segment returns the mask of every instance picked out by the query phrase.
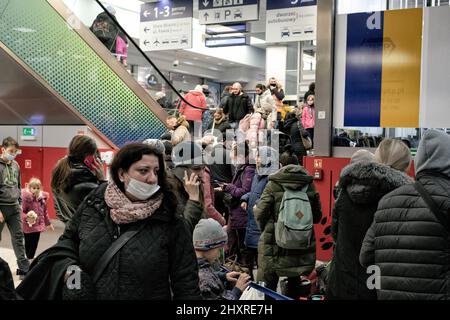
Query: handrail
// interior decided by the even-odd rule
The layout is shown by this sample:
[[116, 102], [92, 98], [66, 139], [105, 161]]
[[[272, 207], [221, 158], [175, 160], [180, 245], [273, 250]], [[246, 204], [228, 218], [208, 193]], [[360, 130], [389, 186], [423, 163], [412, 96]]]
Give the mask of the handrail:
[[195, 109], [205, 110], [206, 109], [196, 106], [193, 105], [185, 99], [159, 69], [151, 60], [134, 40], [121, 25], [117, 20], [115, 16], [113, 16], [99, 0], [95, 0], [95, 1], [103, 10], [108, 16], [110, 18], [115, 22], [118, 27], [125, 35], [131, 43], [135, 46], [142, 56], [144, 56], [145, 60], [149, 63], [163, 79], [175, 93], [181, 100], [191, 107]]

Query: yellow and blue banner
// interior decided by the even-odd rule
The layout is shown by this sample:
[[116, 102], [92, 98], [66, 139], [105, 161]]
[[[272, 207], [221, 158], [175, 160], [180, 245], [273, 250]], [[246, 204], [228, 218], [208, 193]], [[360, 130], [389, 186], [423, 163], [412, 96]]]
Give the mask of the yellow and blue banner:
[[345, 71], [345, 102], [344, 125], [356, 127], [419, 127], [422, 35], [422, 21], [423, 13], [422, 9], [411, 9], [380, 12], [351, 14], [347, 16], [346, 62]]

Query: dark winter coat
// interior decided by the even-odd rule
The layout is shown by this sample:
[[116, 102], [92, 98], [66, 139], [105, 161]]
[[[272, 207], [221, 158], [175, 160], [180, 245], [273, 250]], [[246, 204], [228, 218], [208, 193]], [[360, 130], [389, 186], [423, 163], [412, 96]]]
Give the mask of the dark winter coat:
[[329, 275], [328, 290], [328, 299], [348, 299], [371, 300], [376, 299], [376, 292], [367, 288], [367, 280], [369, 276], [359, 262], [359, 254], [364, 237], [371, 224], [380, 199], [386, 194], [399, 187], [412, 182], [412, 179], [401, 172], [384, 165], [373, 162], [364, 161], [348, 165], [343, 169], [339, 182], [340, 193], [335, 203], [333, 212], [332, 233], [336, 245]]
[[223, 110], [226, 115], [228, 115], [228, 120], [231, 124], [231, 122], [238, 122], [245, 117], [245, 115], [249, 114], [253, 112], [253, 106], [250, 97], [245, 93], [241, 93], [240, 95], [236, 95], [232, 94], [227, 100]]
[[228, 225], [230, 229], [237, 229], [246, 228], [247, 224], [247, 214], [245, 210], [241, 207], [241, 203], [240, 201], [241, 197], [250, 191], [253, 177], [255, 174], [255, 165], [241, 165], [237, 170], [232, 180], [231, 184], [227, 184], [224, 189], [224, 191], [231, 194], [233, 198], [238, 200], [236, 205], [230, 208], [230, 220]]
[[416, 172], [416, 178], [428, 192], [443, 215], [447, 218], [446, 225], [441, 224], [428, 207], [413, 185], [409, 184], [399, 188], [382, 198], [375, 214], [374, 221], [365, 238], [360, 256], [360, 262], [367, 267], [375, 264], [380, 268], [381, 278], [380, 282], [381, 288], [377, 292], [378, 299], [385, 300], [419, 300], [450, 299], [450, 239], [449, 235], [450, 191], [450, 138], [447, 134], [429, 130], [425, 134], [420, 143], [415, 160]]
[[[147, 219], [127, 225], [116, 225], [111, 219], [108, 207], [104, 199], [106, 184], [103, 184], [91, 193], [81, 205], [58, 242], [57, 247], [72, 248], [74, 254], [66, 256], [76, 257], [76, 263], [87, 275], [92, 276], [94, 268], [102, 255], [120, 235], [130, 228], [135, 228], [144, 223], [146, 225], [139, 233], [126, 243], [112, 259], [95, 285], [95, 298], [103, 300], [169, 300], [200, 299], [200, 293], [198, 283], [198, 267], [192, 241], [191, 227], [183, 217], [181, 212], [175, 213], [170, 207], [166, 200], [156, 212]], [[197, 216], [201, 215], [201, 209], [194, 202], [188, 202], [184, 214]], [[57, 260], [49, 266], [48, 272], [53, 272], [52, 268], [61, 269]], [[61, 297], [61, 293], [55, 292], [56, 297]], [[40, 297], [31, 295], [31, 298], [39, 299]], [[36, 281], [36, 277], [31, 274], [31, 278]], [[32, 283], [39, 288], [41, 284]], [[36, 265], [36, 271], [41, 271]], [[29, 272], [33, 274], [34, 268]], [[45, 279], [45, 274], [40, 275]]]
[[256, 220], [262, 232], [258, 246], [258, 270], [257, 281], [264, 281], [266, 273], [271, 275], [275, 273], [279, 276], [294, 277], [302, 275], [309, 275], [315, 266], [316, 258], [315, 238], [313, 241], [311, 248], [307, 250], [296, 250], [284, 249], [277, 246], [275, 238], [275, 223], [277, 222], [283, 195], [286, 188], [298, 190], [308, 185], [307, 194], [310, 201], [313, 215], [313, 222], [317, 224], [320, 220], [322, 215], [319, 193], [317, 192], [313, 183], [313, 179], [302, 166], [294, 165], [289, 165], [282, 168], [276, 173], [269, 176], [269, 181], [265, 188], [260, 200], [254, 210]]
[[88, 194], [93, 190], [98, 187], [101, 182], [97, 178], [84, 164], [71, 163], [71, 174], [67, 186], [63, 192], [57, 192], [53, 189], [53, 196], [56, 214], [59, 219], [66, 224], [70, 221], [77, 208]]
[[[218, 125], [217, 122], [214, 126], [214, 130], [217, 130], [221, 132], [222, 134], [222, 140], [225, 140], [226, 136], [226, 130], [232, 129], [228, 121], [224, 119]], [[209, 124], [207, 129], [210, 130], [212, 129], [213, 124], [215, 120], [213, 119]]]
[[214, 184], [214, 182], [230, 183], [233, 177], [232, 169], [230, 163], [230, 159], [227, 163], [227, 157], [229, 160], [229, 155], [230, 151], [226, 149], [223, 144], [219, 143], [214, 147], [211, 156], [216, 161], [208, 166], [211, 172], [211, 176]]
[[303, 142], [301, 138], [301, 133], [303, 136], [307, 135], [306, 131], [303, 128], [300, 121], [295, 117], [285, 121], [283, 129], [286, 134], [290, 135], [291, 139], [291, 143], [293, 150], [294, 154], [296, 155], [299, 160], [300, 164], [303, 164], [303, 158], [308, 154], [304, 146]]
[[243, 196], [241, 199], [242, 202], [247, 202], [247, 215], [248, 219], [246, 232], [245, 239], [245, 245], [248, 247], [257, 249], [260, 236], [261, 232], [257, 223], [256, 222], [253, 210], [253, 207], [258, 203], [266, 185], [267, 185], [269, 179], [267, 175], [263, 176], [255, 175], [252, 182], [251, 191]]
[[242, 295], [242, 291], [235, 287], [231, 290], [226, 290], [224, 283], [225, 283], [226, 279], [226, 273], [219, 272], [215, 272], [212, 266], [207, 260], [202, 258], [198, 258], [199, 274], [199, 285], [202, 297], [206, 300], [239, 300], [240, 296]]
[[17, 298], [15, 288], [11, 271], [7, 262], [0, 258], [0, 301], [3, 300], [16, 300]]

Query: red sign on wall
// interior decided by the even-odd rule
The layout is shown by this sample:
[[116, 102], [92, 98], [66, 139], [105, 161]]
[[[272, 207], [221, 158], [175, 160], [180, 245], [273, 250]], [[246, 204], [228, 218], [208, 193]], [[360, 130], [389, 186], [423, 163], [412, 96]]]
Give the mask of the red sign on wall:
[[32, 167], [32, 161], [30, 160], [25, 160], [25, 168], [27, 169], [31, 169]]

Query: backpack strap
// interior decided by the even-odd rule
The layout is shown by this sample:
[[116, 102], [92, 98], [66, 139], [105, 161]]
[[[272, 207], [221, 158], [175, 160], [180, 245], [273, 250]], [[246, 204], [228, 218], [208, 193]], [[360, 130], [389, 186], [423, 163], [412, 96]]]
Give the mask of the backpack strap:
[[437, 205], [429, 193], [419, 181], [416, 181], [414, 184], [415, 189], [417, 190], [425, 202], [428, 207], [434, 215], [439, 222], [444, 226], [448, 234], [449, 232], [449, 226], [447, 217], [440, 211]]

